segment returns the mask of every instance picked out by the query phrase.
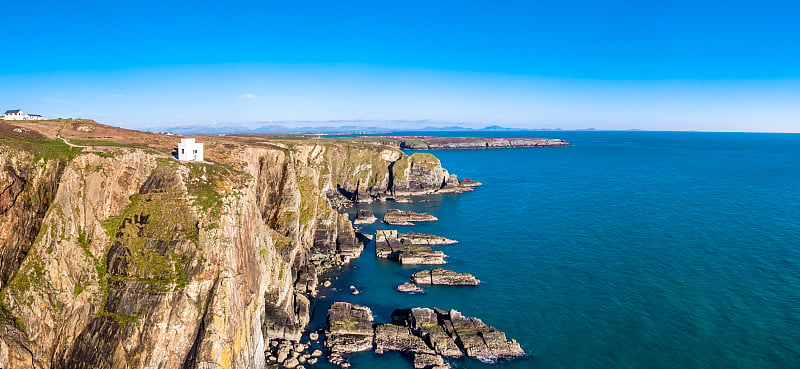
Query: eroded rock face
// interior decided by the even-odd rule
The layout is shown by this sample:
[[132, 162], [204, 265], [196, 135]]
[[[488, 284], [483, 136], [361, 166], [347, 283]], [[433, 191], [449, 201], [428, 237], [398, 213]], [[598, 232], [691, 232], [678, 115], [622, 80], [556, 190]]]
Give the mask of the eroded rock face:
[[461, 273], [440, 268], [421, 271], [414, 273], [411, 277], [411, 282], [418, 284], [443, 285], [456, 286], [474, 286], [480, 284], [480, 280], [479, 280], [469, 273]]
[[419, 245], [445, 245], [454, 244], [458, 242], [458, 241], [435, 235], [418, 233], [412, 232], [406, 233], [398, 233], [397, 238], [403, 239], [408, 239], [412, 244]]
[[414, 335], [408, 327], [404, 326], [389, 324], [381, 324], [376, 326], [375, 331], [375, 352], [381, 354], [386, 351], [396, 351], [416, 353], [421, 353], [434, 354], [434, 350], [427, 345], [419, 336]]
[[429, 246], [413, 244], [411, 240], [407, 238], [398, 238], [397, 231], [377, 231], [375, 240], [376, 256], [380, 258], [386, 258], [394, 260], [405, 265], [436, 265], [445, 264], [444, 257], [447, 257], [442, 251], [434, 250]]
[[515, 357], [524, 356], [525, 352], [515, 340], [507, 340], [505, 333], [485, 324], [479, 318], [465, 317], [455, 310], [446, 311], [438, 309], [416, 308], [396, 310], [392, 315], [393, 323], [399, 325], [407, 325], [415, 334], [424, 338], [427, 343], [437, 354], [448, 357], [457, 357], [464, 354], [471, 357], [487, 357], [491, 356], [504, 357]]
[[[334, 208], [343, 197], [358, 201], [382, 198], [391, 194], [393, 163], [405, 157], [399, 150], [373, 146], [299, 144], [227, 145], [225, 160], [215, 163], [184, 163], [173, 160], [167, 152], [116, 147], [99, 154], [72, 151], [65, 145], [43, 156], [18, 147], [0, 146], [0, 305], [0, 366], [46, 368], [263, 368], [265, 347], [271, 339], [297, 340], [309, 320], [310, 302], [318, 283], [316, 275], [358, 256], [364, 247], [346, 216]], [[438, 191], [446, 181], [440, 168], [414, 171], [415, 186], [429, 193]], [[54, 138], [47, 145], [61, 145]]]
[[442, 325], [451, 337], [456, 337], [456, 341], [468, 356], [473, 357], [489, 357], [493, 356], [510, 357], [524, 356], [525, 352], [515, 340], [507, 340], [505, 333], [485, 324], [479, 318], [463, 317], [458, 311], [452, 310], [447, 314], [441, 317]]
[[438, 221], [438, 218], [428, 213], [418, 213], [410, 211], [404, 211], [396, 209], [389, 209], [385, 215], [384, 214], [383, 222], [391, 225], [414, 225], [414, 222], [427, 222]]
[[373, 346], [374, 333], [373, 326], [373, 319], [371, 309], [355, 304], [344, 302], [336, 302], [328, 309], [327, 319], [328, 329], [325, 340], [325, 347], [330, 351], [336, 353], [349, 353], [372, 350]]
[[449, 364], [445, 362], [443, 357], [438, 355], [433, 354], [415, 353], [413, 356], [413, 364], [415, 369], [447, 369], [451, 368]]
[[374, 223], [377, 219], [374, 215], [372, 211], [364, 209], [359, 209], [357, 215], [354, 221], [354, 224], [361, 225], [366, 224], [370, 224]]

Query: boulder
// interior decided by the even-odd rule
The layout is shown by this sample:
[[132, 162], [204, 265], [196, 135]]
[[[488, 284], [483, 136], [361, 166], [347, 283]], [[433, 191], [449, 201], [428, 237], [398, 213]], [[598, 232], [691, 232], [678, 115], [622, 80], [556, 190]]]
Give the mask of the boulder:
[[411, 277], [411, 281], [416, 284], [447, 285], [454, 286], [458, 285], [462, 286], [467, 285], [472, 286], [480, 284], [480, 280], [477, 279], [472, 275], [468, 273], [461, 273], [436, 267], [435, 269], [416, 272]]
[[373, 328], [373, 319], [371, 310], [367, 307], [345, 302], [336, 302], [328, 309], [327, 319], [328, 327], [325, 342], [325, 347], [330, 351], [334, 353], [348, 353], [371, 350], [373, 346], [374, 331]]

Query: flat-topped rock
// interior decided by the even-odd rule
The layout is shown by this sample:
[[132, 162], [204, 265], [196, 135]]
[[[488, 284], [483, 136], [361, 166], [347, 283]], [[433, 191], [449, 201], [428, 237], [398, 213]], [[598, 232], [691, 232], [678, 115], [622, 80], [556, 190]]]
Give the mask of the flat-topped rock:
[[397, 291], [406, 293], [417, 294], [424, 293], [424, 290], [418, 286], [412, 283], [406, 282], [396, 287]]
[[358, 210], [356, 217], [353, 223], [356, 224], [370, 224], [374, 223], [377, 219], [374, 215], [372, 211], [364, 209], [360, 209], [362, 210]]
[[441, 268], [435, 268], [435, 269], [416, 272], [411, 277], [411, 282], [418, 284], [440, 285], [461, 286], [467, 285], [472, 286], [480, 284], [480, 281], [472, 275], [468, 273], [461, 273], [450, 270], [446, 270]]
[[429, 246], [413, 244], [408, 238], [397, 238], [397, 231], [385, 231], [381, 230], [376, 232], [375, 241], [375, 247], [376, 257], [382, 258], [386, 258], [397, 261], [402, 264], [407, 265], [436, 265], [445, 264], [444, 257], [447, 257], [442, 251], [434, 250]]
[[411, 232], [405, 233], [399, 233], [396, 237], [403, 239], [408, 239], [412, 243], [416, 245], [443, 245], [454, 244], [458, 242], [457, 241], [440, 236], [436, 235], [419, 233]]
[[409, 327], [390, 324], [381, 324], [376, 327], [375, 332], [375, 352], [381, 354], [386, 351], [396, 351], [412, 353], [423, 353], [434, 354], [434, 350], [427, 345], [421, 337], [414, 335]]
[[325, 346], [329, 351], [337, 353], [348, 353], [371, 350], [373, 346], [374, 333], [373, 326], [373, 318], [371, 310], [367, 307], [345, 302], [335, 302], [328, 310], [327, 318], [328, 328], [325, 340]]
[[414, 225], [414, 222], [425, 222], [438, 221], [438, 218], [428, 213], [418, 213], [410, 211], [406, 211], [395, 209], [389, 209], [383, 219], [384, 223], [392, 225]]

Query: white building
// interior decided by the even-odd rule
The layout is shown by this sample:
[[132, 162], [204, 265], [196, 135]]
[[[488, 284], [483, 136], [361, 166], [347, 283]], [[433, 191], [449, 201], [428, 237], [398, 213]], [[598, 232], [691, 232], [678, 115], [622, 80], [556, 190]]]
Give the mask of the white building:
[[183, 138], [178, 146], [178, 159], [182, 161], [204, 161], [203, 143], [196, 143], [194, 138]]
[[7, 110], [2, 118], [6, 120], [43, 120], [44, 118], [40, 115], [33, 114], [29, 115], [25, 113], [19, 109], [14, 110]]

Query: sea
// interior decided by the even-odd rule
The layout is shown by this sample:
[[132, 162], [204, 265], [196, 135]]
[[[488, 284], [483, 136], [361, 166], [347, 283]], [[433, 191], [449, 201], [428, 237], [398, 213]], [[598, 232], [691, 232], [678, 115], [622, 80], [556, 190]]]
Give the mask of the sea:
[[[389, 322], [393, 309], [417, 307], [456, 309], [465, 315], [479, 318], [519, 341], [528, 354], [526, 358], [486, 363], [469, 358], [452, 361], [453, 368], [619, 369], [624, 368], [673, 369], [800, 368], [800, 134], [610, 131], [531, 131], [527, 132], [484, 132], [410, 133], [431, 135], [563, 138], [574, 145], [570, 147], [432, 151], [449, 171], [484, 183], [473, 192], [415, 197], [413, 203], [380, 202], [360, 205], [348, 210], [353, 219], [358, 208], [371, 209], [379, 218], [390, 208], [433, 213], [440, 221], [399, 227], [378, 223], [360, 227], [363, 234], [382, 229], [431, 233], [458, 240], [458, 244], [436, 247], [449, 255], [445, 268], [473, 274], [483, 282], [477, 287], [425, 287], [426, 294], [411, 295], [395, 291], [413, 272], [430, 267], [406, 267], [374, 256], [374, 243], [367, 244], [362, 256], [331, 278], [333, 286], [322, 290], [313, 307], [312, 329], [324, 327], [326, 310], [333, 301], [348, 301], [372, 308], [376, 322]], [[366, 352], [349, 356], [353, 368], [412, 369], [411, 362], [400, 353], [377, 354]], [[352, 296], [350, 285], [362, 292]], [[315, 367], [331, 368], [323, 362]]]

